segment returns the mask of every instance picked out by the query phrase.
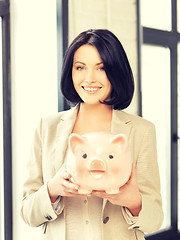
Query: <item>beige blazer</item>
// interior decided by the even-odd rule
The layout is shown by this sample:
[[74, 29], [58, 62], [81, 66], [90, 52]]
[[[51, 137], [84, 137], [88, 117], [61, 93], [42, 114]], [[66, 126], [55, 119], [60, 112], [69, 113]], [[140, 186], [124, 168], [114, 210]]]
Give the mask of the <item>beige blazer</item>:
[[[143, 198], [142, 208], [138, 220], [135, 224], [129, 225], [123, 217], [121, 206], [114, 205], [104, 200], [102, 225], [103, 227], [103, 240], [132, 240], [141, 240], [145, 238], [143, 232], [151, 233], [158, 230], [161, 225], [163, 217], [160, 190], [160, 186], [159, 173], [157, 161], [155, 128], [153, 124], [137, 116], [131, 115], [119, 110], [113, 110], [113, 114], [111, 128], [111, 133], [125, 133], [128, 137], [132, 158], [135, 164], [137, 173], [138, 185]], [[77, 116], [78, 106], [70, 110], [58, 113], [54, 116], [43, 118], [40, 122], [36, 130], [29, 162], [27, 168], [27, 178], [24, 184], [23, 194], [22, 209], [21, 213], [24, 220], [29, 225], [34, 227], [42, 225], [42, 239], [55, 240], [66, 240], [64, 210], [62, 204], [62, 210], [58, 216], [54, 211], [50, 201], [47, 189], [47, 183], [56, 173], [63, 163], [68, 141], [68, 137], [72, 130]]]

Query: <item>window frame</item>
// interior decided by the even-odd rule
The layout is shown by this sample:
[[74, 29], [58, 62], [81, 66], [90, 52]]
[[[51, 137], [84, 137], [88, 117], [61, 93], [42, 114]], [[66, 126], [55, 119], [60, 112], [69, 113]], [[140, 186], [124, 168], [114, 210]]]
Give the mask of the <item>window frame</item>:
[[12, 218], [13, 218], [12, 203], [12, 152], [11, 129], [11, 79], [10, 68], [11, 70], [10, 61], [10, 5], [9, 0], [0, 1], [0, 16], [2, 19], [2, 65], [3, 73], [2, 77], [3, 83], [2, 90], [3, 88], [3, 144], [4, 154], [3, 158], [4, 168], [4, 234], [5, 240], [12, 240], [13, 229]]
[[63, 60], [64, 55], [66, 50], [68, 46], [69, 36], [68, 31], [69, 27], [68, 26], [69, 22], [68, 20], [69, 14], [68, 9], [69, 5], [69, 1], [67, 0], [57, 0], [57, 40], [58, 46], [57, 44], [58, 60], [58, 112], [69, 109], [69, 105], [68, 104], [64, 98], [61, 91], [60, 86], [61, 71], [60, 70], [62, 66]]
[[148, 240], [159, 239], [168, 240], [172, 240], [179, 239], [180, 235], [178, 231], [178, 137], [178, 132], [177, 119], [178, 121], [177, 90], [178, 79], [177, 72], [177, 50], [178, 42], [180, 42], [180, 34], [177, 30], [177, 0], [171, 0], [172, 9], [171, 17], [172, 15], [172, 27], [171, 31], [160, 30], [152, 28], [146, 27], [141, 26], [140, 21], [140, 0], [137, 0], [137, 16], [138, 22], [137, 26], [138, 28], [137, 32], [138, 36], [138, 67], [139, 73], [138, 77], [139, 93], [139, 115], [142, 116], [142, 103], [141, 80], [141, 45], [145, 44], [164, 47], [168, 47], [170, 49], [171, 67], [171, 211], [170, 228], [163, 230], [156, 234], [150, 235], [145, 238]]

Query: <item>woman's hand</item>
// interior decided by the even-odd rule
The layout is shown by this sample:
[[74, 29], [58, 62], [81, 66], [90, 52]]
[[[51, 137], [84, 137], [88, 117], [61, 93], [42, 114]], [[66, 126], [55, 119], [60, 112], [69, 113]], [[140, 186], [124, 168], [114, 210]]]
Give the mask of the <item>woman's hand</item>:
[[134, 216], [138, 216], [139, 212], [141, 211], [142, 205], [142, 198], [138, 188], [136, 177], [136, 170], [134, 164], [135, 163], [133, 163], [131, 175], [127, 183], [121, 187], [120, 188], [118, 193], [116, 194], [108, 194], [104, 191], [93, 191], [93, 195], [95, 195], [99, 197], [104, 198], [111, 202], [113, 204], [123, 206], [128, 208], [132, 214]]
[[49, 181], [47, 185], [48, 187], [48, 192], [52, 203], [55, 202], [58, 196], [85, 196], [78, 193], [79, 185], [75, 184], [70, 181], [71, 175], [67, 172], [65, 163], [63, 164], [54, 177]]

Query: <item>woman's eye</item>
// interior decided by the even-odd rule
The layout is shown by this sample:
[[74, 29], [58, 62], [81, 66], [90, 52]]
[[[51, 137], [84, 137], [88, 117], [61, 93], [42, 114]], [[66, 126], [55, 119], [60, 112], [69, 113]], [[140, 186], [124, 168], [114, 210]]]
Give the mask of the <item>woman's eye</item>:
[[84, 69], [84, 67], [79, 66], [77, 67], [75, 68], [80, 71]]
[[100, 71], [104, 71], [104, 67], [101, 67], [97, 69]]

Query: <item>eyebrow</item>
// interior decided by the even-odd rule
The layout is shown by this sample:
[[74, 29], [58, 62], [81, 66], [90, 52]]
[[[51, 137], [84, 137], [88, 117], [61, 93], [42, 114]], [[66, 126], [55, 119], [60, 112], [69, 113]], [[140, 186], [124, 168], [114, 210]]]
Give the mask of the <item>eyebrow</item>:
[[85, 65], [86, 65], [86, 64], [80, 61], [75, 61], [74, 64], [78, 64], [79, 63]]
[[[78, 64], [79, 63], [83, 65], [87, 65], [86, 64], [80, 61], [75, 61], [74, 64]], [[99, 62], [101, 63], [97, 63], [96, 66], [103, 64], [103, 62]]]
[[95, 65], [100, 65], [104, 63], [102, 62], [98, 63]]

